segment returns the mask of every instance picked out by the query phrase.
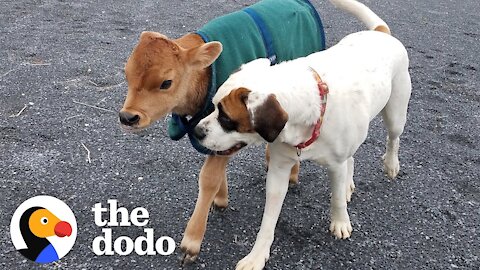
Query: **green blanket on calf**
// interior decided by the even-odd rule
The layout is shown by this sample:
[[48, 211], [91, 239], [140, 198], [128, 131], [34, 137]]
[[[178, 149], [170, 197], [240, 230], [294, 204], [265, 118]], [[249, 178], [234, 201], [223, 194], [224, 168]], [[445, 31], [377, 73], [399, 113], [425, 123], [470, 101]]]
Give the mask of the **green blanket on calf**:
[[168, 133], [171, 139], [178, 140], [188, 133], [192, 145], [199, 151], [205, 154], [212, 154], [209, 150], [200, 145], [193, 135], [193, 129], [199, 121], [213, 111], [212, 97], [220, 86], [224, 83], [232, 72], [236, 70], [243, 64], [259, 58], [269, 58], [272, 64], [305, 56], [325, 49], [325, 41], [323, 27], [319, 16], [315, 9], [308, 0], [263, 0], [247, 8], [215, 19], [206, 24], [197, 32], [205, 42], [218, 41], [222, 43], [223, 50], [220, 56], [211, 66], [211, 79], [208, 93], [203, 110], [198, 113], [189, 120], [185, 116], [173, 115], [169, 123]]

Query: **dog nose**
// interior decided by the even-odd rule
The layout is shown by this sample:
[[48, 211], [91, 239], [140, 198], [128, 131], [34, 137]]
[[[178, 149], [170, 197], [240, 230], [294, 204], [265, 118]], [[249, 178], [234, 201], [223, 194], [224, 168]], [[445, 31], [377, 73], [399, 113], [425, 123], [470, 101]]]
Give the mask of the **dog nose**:
[[194, 135], [197, 139], [201, 141], [202, 140], [206, 137], [206, 135], [204, 129], [197, 126], [198, 127], [195, 127], [194, 131]]
[[138, 123], [140, 119], [140, 116], [135, 114], [136, 115], [131, 114], [127, 112], [120, 112], [119, 115], [120, 122], [125, 125], [130, 126], [131, 126]]

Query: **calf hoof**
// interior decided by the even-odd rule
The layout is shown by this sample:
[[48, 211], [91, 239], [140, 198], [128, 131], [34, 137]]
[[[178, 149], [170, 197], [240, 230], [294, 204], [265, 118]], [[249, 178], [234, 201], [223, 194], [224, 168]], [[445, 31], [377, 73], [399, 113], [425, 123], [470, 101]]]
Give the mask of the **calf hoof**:
[[297, 161], [297, 162], [292, 168], [290, 173], [289, 182], [290, 187], [297, 185], [298, 185], [299, 181], [299, 170], [300, 162]]
[[179, 259], [180, 260], [180, 264], [182, 267], [186, 266], [195, 262], [198, 256], [199, 255], [191, 255], [186, 253], [182, 253], [182, 254]]
[[226, 209], [228, 206], [228, 198], [222, 198], [216, 197], [214, 200], [213, 205], [212, 203], [212, 208], [214, 208], [214, 210], [218, 210], [222, 211]]
[[194, 262], [198, 257], [198, 255], [200, 251], [201, 242], [199, 241], [194, 241], [190, 240], [186, 237], [184, 237], [180, 245], [180, 248], [183, 254], [181, 255], [180, 260], [181, 265], [186, 265]]
[[213, 202], [210, 208], [210, 213], [219, 212], [224, 212], [227, 208], [228, 207], [223, 207], [219, 206], [214, 203]]
[[298, 174], [292, 175], [294, 174], [290, 175], [289, 182], [289, 186], [292, 187], [298, 185], [299, 181], [298, 178]]

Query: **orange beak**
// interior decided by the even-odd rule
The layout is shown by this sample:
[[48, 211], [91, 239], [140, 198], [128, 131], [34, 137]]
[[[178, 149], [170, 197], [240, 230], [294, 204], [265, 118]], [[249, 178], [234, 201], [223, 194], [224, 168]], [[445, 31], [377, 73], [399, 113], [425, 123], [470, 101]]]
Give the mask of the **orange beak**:
[[72, 232], [72, 228], [70, 224], [69, 223], [64, 221], [60, 221], [60, 222], [56, 224], [54, 230], [55, 234], [59, 237], [70, 236]]

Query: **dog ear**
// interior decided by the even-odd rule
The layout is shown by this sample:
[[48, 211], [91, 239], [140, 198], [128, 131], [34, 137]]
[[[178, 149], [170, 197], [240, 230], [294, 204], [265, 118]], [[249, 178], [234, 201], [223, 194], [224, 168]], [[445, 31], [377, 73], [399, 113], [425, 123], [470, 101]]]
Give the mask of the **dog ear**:
[[282, 108], [280, 104], [277, 100], [275, 94], [270, 94], [262, 105], [258, 106], [253, 113], [254, 119], [253, 118], [254, 129], [258, 134], [268, 142], [273, 142], [278, 136], [283, 129], [285, 125], [288, 120], [288, 115], [286, 111]]
[[211, 65], [220, 55], [223, 49], [222, 44], [216, 41], [212, 41], [214, 42], [209, 42], [204, 44], [200, 46], [189, 50], [187, 56], [191, 64], [195, 67], [199, 69], [204, 69]]

